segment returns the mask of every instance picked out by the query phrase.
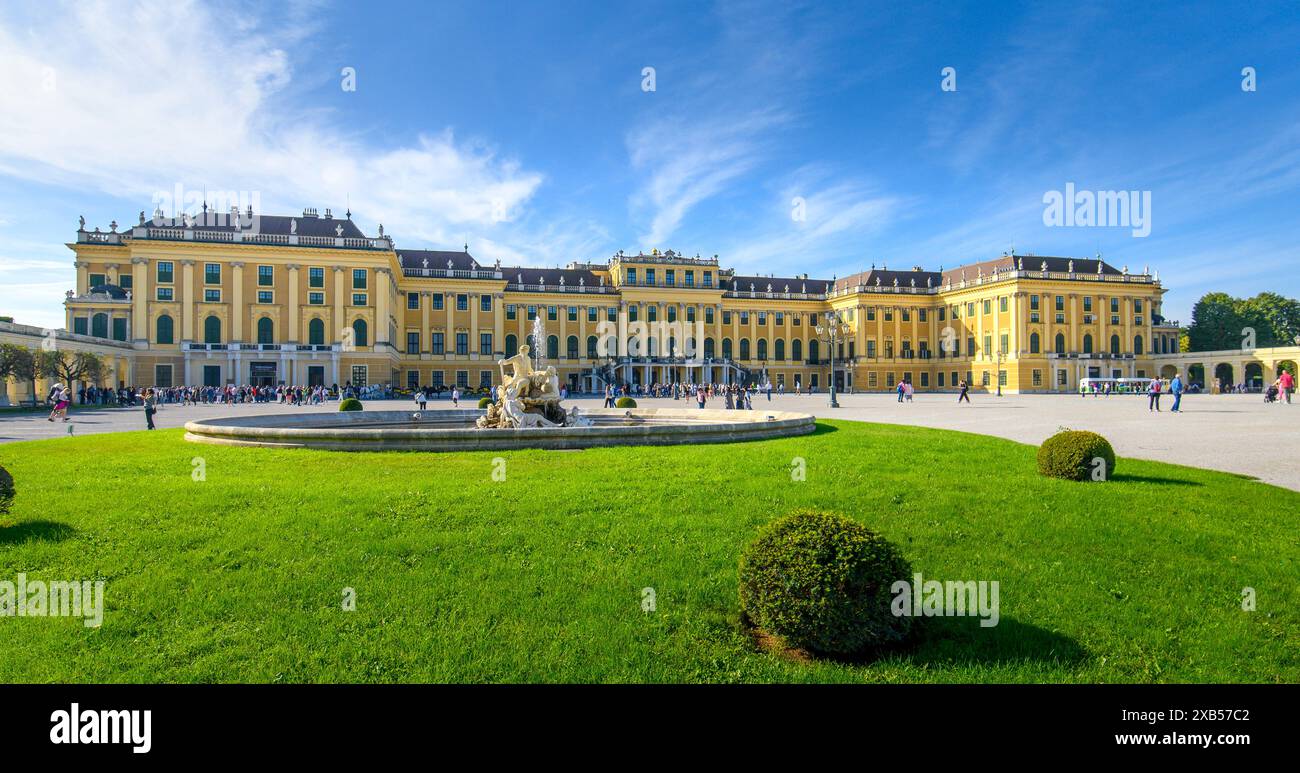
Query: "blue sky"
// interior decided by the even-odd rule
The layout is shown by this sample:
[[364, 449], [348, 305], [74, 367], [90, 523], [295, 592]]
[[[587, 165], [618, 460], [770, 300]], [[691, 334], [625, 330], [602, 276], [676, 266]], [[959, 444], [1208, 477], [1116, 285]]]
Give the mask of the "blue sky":
[[[949, 267], [1002, 254], [1101, 256], [1116, 265], [1156, 270], [1167, 287], [1166, 315], [1187, 322], [1195, 299], [1213, 289], [1246, 296], [1267, 289], [1300, 296], [1297, 196], [1300, 191], [1300, 5], [1277, 4], [853, 3], [288, 3], [272, 13], [248, 3], [7, 4], [0, 19], [0, 312], [32, 324], [62, 325], [62, 293], [73, 286], [72, 241], [79, 215], [101, 228], [153, 209], [158, 191], [228, 190], [256, 196], [263, 211], [290, 214], [309, 206], [351, 211], [367, 232], [382, 222], [401, 247], [457, 248], [466, 242], [479, 261], [552, 266], [651, 247], [712, 255], [743, 272], [842, 276], [874, 265]], [[1043, 197], [1071, 183], [1080, 190], [1150, 191], [1150, 235], [1122, 227], [1046, 227]], [[1244, 67], [1255, 67], [1256, 91], [1242, 90]], [[941, 89], [945, 66], [956, 70], [956, 91]], [[355, 68], [356, 91], [342, 89], [344, 67]], [[643, 89], [645, 67], [654, 67], [655, 89]]]

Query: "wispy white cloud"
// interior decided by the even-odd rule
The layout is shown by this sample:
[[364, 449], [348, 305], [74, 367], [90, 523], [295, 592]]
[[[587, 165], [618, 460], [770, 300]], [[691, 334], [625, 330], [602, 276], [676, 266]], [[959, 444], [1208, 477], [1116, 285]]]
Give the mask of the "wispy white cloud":
[[764, 133], [784, 122], [787, 116], [776, 110], [763, 110], [746, 115], [703, 121], [665, 121], [651, 123], [636, 130], [627, 138], [633, 172], [646, 178], [633, 195], [631, 202], [634, 215], [648, 220], [649, 228], [641, 237], [642, 244], [651, 247], [661, 245], [676, 231], [689, 210], [734, 184], [758, 164], [764, 150]]
[[353, 209], [410, 239], [432, 238], [449, 229], [490, 229], [518, 215], [544, 180], [483, 141], [460, 139], [449, 128], [415, 137], [406, 146], [377, 148], [367, 145], [356, 131], [340, 129], [328, 111], [309, 111], [296, 102], [292, 49], [312, 26], [270, 30], [258, 26], [263, 14], [250, 8], [145, 0], [125, 11], [117, 4], [87, 2], [9, 13], [0, 23], [0, 173], [21, 180], [99, 191], [149, 210], [155, 191], [170, 191], [176, 186], [257, 192], [264, 207], [290, 211], [305, 204], [340, 207], [349, 195]]

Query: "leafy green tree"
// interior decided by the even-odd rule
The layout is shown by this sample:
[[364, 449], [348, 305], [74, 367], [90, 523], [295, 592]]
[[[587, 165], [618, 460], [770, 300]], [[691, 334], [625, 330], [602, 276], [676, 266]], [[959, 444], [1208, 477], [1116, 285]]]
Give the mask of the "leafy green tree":
[[91, 352], [72, 352], [63, 350], [42, 351], [37, 357], [42, 374], [59, 381], [71, 389], [73, 384], [79, 380], [95, 383], [100, 381], [104, 372], [105, 364], [101, 357]]
[[0, 383], [10, 378], [29, 382], [34, 401], [35, 389], [34, 381], [37, 376], [34, 353], [28, 348], [14, 344], [6, 343], [0, 345]]
[[1188, 341], [1191, 351], [1208, 351], [1240, 348], [1242, 343], [1242, 329], [1248, 326], [1248, 320], [1239, 313], [1237, 300], [1226, 293], [1218, 292], [1205, 294], [1194, 306], [1192, 312], [1192, 322], [1188, 329]]

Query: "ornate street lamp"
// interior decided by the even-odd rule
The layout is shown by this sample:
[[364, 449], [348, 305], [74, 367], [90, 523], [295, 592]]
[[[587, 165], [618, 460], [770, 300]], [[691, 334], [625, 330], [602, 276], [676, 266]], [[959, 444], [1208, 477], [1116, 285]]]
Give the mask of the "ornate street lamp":
[[835, 408], [840, 407], [837, 401], [835, 382], [835, 355], [839, 344], [853, 332], [850, 325], [846, 324], [838, 312], [826, 312], [824, 323], [815, 325], [814, 329], [819, 340], [824, 342], [829, 346], [831, 363], [831, 376], [829, 386], [830, 407]]
[[996, 355], [996, 364], [997, 370], [996, 374], [997, 382], [997, 390], [996, 395], [1000, 397], [1002, 396], [1002, 385], [1001, 381], [1002, 367], [1005, 357], [1005, 352], [999, 348]]

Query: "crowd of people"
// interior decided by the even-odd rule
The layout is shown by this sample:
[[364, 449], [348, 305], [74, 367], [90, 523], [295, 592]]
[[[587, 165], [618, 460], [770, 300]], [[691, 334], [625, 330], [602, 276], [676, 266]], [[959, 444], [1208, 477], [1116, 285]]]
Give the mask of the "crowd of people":
[[[356, 386], [350, 383], [343, 385], [291, 385], [265, 386], [245, 385], [148, 387], [122, 386], [118, 388], [84, 386], [76, 390], [78, 402], [84, 405], [127, 407], [144, 406], [148, 429], [154, 429], [152, 416], [164, 405], [192, 405], [276, 403], [298, 406], [314, 406], [351, 397], [364, 400], [393, 398], [398, 395], [387, 385]], [[607, 385], [603, 393], [605, 407], [613, 408], [620, 397], [647, 398], [668, 398], [693, 402], [701, 409], [719, 400], [726, 409], [752, 409], [755, 398], [771, 401], [774, 390], [778, 396], [785, 394], [784, 384], [663, 383]], [[1180, 412], [1181, 395], [1197, 390], [1178, 375], [1166, 384], [1159, 379], [1152, 379], [1147, 386], [1148, 410], [1159, 412], [1161, 395], [1169, 394], [1173, 397], [1172, 412]], [[57, 382], [46, 397], [52, 408], [47, 420], [68, 422], [68, 410], [73, 402], [73, 390]], [[1277, 379], [1264, 390], [1265, 401], [1271, 403], [1290, 402], [1297, 383], [1291, 372], [1283, 370]], [[915, 388], [908, 378], [897, 382], [893, 389], [899, 403], [912, 402]], [[446, 390], [425, 387], [414, 389], [413, 396], [418, 408], [424, 411], [429, 400]], [[1081, 397], [1110, 395], [1114, 390], [1110, 383], [1080, 385]], [[958, 402], [970, 402], [970, 385], [963, 379], [958, 385]], [[458, 407], [463, 394], [459, 386], [453, 386], [448, 393], [453, 406]], [[1225, 384], [1223, 392], [1248, 391], [1245, 384], [1235, 388]], [[567, 385], [561, 388], [561, 399], [569, 398]], [[796, 381], [794, 395], [804, 394], [800, 384]], [[497, 390], [494, 386], [488, 393], [495, 400]]]
[[[604, 391], [604, 407], [613, 408], [620, 397], [631, 397], [670, 398], [677, 400], [694, 401], [699, 409], [703, 409], [715, 400], [721, 400], [725, 409], [752, 409], [754, 399], [765, 397], [767, 401], [771, 401], [774, 388], [771, 384], [671, 383], [653, 383], [649, 385], [634, 384], [608, 385]], [[778, 385], [775, 389], [778, 395], [784, 394], [784, 385]]]

